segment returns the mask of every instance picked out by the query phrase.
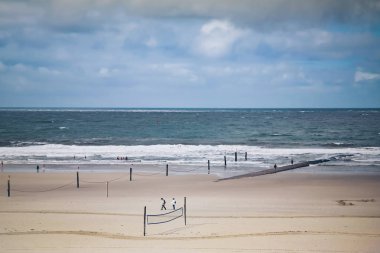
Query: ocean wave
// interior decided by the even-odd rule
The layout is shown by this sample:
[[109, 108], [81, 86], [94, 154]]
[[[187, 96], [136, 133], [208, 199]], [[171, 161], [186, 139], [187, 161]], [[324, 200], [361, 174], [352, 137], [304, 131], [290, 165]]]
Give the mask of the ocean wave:
[[353, 147], [354, 145], [353, 143], [349, 143], [337, 142], [331, 142], [329, 143], [323, 144], [323, 146], [330, 147]]
[[[212, 163], [221, 165], [226, 157], [229, 164], [234, 163], [235, 152], [237, 152], [238, 158], [237, 166], [269, 166], [274, 163], [281, 164], [288, 164], [291, 158], [295, 161], [308, 161], [322, 159], [330, 159], [334, 157], [332, 162], [346, 164], [356, 163], [371, 164], [377, 165], [380, 160], [380, 147], [352, 148], [341, 147], [333, 148], [268, 148], [256, 146], [232, 145], [184, 145], [180, 144], [172, 145], [152, 145], [118, 146], [114, 145], [100, 146], [86, 146], [54, 144], [40, 144], [42, 145], [7, 147], [0, 147], [0, 159], [8, 161], [12, 163], [43, 163], [66, 164], [75, 163], [106, 164], [113, 163], [117, 164], [138, 162], [152, 164], [168, 163], [177, 164], [188, 164], [205, 165], [208, 159]], [[116, 157], [128, 157], [128, 160], [117, 161]], [[245, 152], [247, 152], [247, 161], [245, 161]]]
[[34, 146], [49, 145], [47, 142], [31, 141], [12, 141], [10, 142], [11, 146], [17, 147]]

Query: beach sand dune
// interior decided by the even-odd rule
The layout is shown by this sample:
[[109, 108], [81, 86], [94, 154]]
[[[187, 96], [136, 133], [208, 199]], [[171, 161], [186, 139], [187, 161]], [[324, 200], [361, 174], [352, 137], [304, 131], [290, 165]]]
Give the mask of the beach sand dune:
[[[377, 252], [380, 247], [380, 176], [372, 175], [337, 175], [287, 172], [251, 178], [217, 182], [218, 177], [211, 175], [185, 175], [169, 176], [138, 173], [130, 182], [128, 173], [80, 173], [80, 188], [76, 188], [76, 172], [71, 173], [1, 173], [0, 178], [0, 186], [3, 190], [0, 199], [0, 252]], [[143, 210], [146, 205], [148, 214], [162, 214], [160, 197], [166, 198], [168, 211], [171, 209], [170, 201], [173, 196], [177, 199], [177, 208], [183, 205], [183, 198], [187, 196], [187, 226], [182, 217], [165, 224], [147, 226], [147, 236], [143, 237]], [[11, 175], [11, 197], [7, 197], [6, 192], [8, 176]]]

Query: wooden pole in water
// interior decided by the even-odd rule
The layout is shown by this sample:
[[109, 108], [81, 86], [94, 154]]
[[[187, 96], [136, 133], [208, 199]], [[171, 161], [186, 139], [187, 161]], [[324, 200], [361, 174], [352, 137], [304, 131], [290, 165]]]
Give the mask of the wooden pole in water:
[[8, 194], [8, 197], [10, 197], [10, 176], [8, 176], [8, 186], [7, 190]]
[[237, 152], [235, 152], [235, 162], [237, 162]]
[[79, 188], [79, 172], [77, 172], [77, 188]]
[[109, 193], [108, 195], [109, 191], [109, 182], [107, 180], [107, 199], [109, 195]]
[[210, 160], [208, 160], [208, 174], [210, 174]]
[[144, 230], [143, 235], [146, 236], [146, 205], [144, 208]]
[[186, 202], [186, 197], [184, 197], [184, 217], [185, 227], [187, 223], [186, 220], [187, 216], [186, 218], [186, 209], [187, 211], [186, 207], [187, 209]]
[[132, 181], [132, 168], [130, 168], [130, 181]]
[[247, 152], [245, 152], [245, 161], [247, 161]]
[[168, 176], [168, 164], [166, 164], [166, 176]]
[[224, 156], [224, 166], [227, 167], [227, 163], [226, 156]]

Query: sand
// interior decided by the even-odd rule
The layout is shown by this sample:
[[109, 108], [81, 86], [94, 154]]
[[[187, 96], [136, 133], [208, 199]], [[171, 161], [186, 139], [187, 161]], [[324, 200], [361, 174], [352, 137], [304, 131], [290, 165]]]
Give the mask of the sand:
[[[0, 252], [380, 252], [380, 175], [338, 174], [322, 174], [285, 172], [252, 178], [216, 182], [218, 178], [213, 175], [180, 175], [166, 177], [162, 175], [142, 174], [134, 175], [132, 183], [129, 179], [129, 174], [115, 173], [80, 173], [81, 184], [79, 189], [76, 188], [76, 172], [68, 173], [0, 173]], [[146, 205], [148, 214], [160, 214], [161, 197], [166, 198], [169, 210], [171, 197], [176, 197], [178, 207], [183, 206], [183, 198], [187, 196], [187, 226], [182, 217], [165, 224], [147, 226], [147, 236], [143, 237], [143, 210]], [[7, 175], [11, 175], [11, 197], [7, 197]], [[110, 181], [109, 186], [108, 199], [106, 181]], [[65, 186], [55, 190], [47, 191], [61, 186]]]

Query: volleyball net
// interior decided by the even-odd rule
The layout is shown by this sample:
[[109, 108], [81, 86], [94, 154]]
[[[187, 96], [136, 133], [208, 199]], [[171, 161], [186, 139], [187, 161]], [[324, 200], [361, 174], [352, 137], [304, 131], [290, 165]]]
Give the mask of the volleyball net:
[[146, 215], [146, 221], [147, 225], [161, 224], [173, 221], [174, 220], [183, 217], [184, 214], [183, 207], [182, 207], [166, 213], [160, 214]]
[[155, 225], [167, 223], [171, 222], [182, 217], [184, 218], [184, 222], [186, 227], [186, 196], [184, 199], [184, 206], [174, 210], [168, 212], [157, 214], [147, 214], [146, 207], [144, 207], [144, 237], [146, 234], [146, 229], [147, 225]]

